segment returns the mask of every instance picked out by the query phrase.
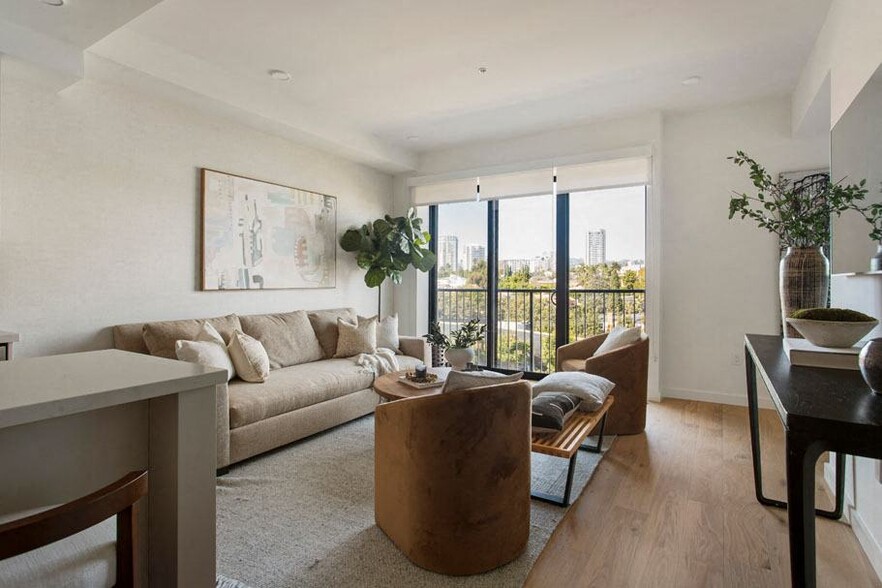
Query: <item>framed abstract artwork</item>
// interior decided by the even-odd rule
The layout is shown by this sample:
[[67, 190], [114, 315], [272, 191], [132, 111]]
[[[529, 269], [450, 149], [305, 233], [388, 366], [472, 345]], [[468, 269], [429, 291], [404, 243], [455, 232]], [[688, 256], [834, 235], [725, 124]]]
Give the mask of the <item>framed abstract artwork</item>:
[[299, 288], [332, 288], [336, 286], [336, 224], [337, 202], [335, 197], [203, 168], [202, 173], [202, 290], [294, 289]]

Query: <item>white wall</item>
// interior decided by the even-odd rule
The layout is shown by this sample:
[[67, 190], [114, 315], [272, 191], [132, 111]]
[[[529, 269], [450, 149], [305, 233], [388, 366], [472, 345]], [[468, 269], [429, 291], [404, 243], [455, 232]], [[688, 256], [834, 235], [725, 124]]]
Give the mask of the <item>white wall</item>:
[[826, 77], [830, 76], [830, 128], [833, 127], [876, 70], [882, 60], [882, 3], [878, 0], [833, 0], [829, 13], [801, 75], [799, 82], [792, 96], [792, 124], [794, 129], [799, 129], [804, 123], [818, 94], [822, 92]]
[[828, 166], [829, 158], [826, 136], [798, 140], [791, 137], [789, 100], [783, 97], [691, 113], [671, 115], [665, 118], [663, 152], [665, 185], [662, 224], [663, 260], [662, 383], [663, 395], [739, 404], [745, 404], [743, 354], [744, 333], [780, 334], [777, 283], [777, 239], [749, 221], [728, 220], [728, 200], [733, 190], [748, 191], [752, 188], [745, 168], [738, 168], [725, 159], [740, 148], [766, 166], [771, 174]]
[[151, 99], [87, 79], [59, 93], [40, 85], [42, 73], [9, 58], [3, 58], [0, 104], [0, 329], [20, 331], [22, 339], [15, 354], [31, 356], [111, 346], [110, 325], [125, 322], [347, 306], [354, 306], [362, 313], [376, 312], [376, 291], [366, 288], [351, 256], [338, 249], [336, 289], [229, 292], [201, 292], [197, 290], [199, 270], [199, 167], [209, 167], [338, 196], [338, 232], [389, 211], [391, 204], [391, 177], [363, 166], [201, 113], [187, 106]]

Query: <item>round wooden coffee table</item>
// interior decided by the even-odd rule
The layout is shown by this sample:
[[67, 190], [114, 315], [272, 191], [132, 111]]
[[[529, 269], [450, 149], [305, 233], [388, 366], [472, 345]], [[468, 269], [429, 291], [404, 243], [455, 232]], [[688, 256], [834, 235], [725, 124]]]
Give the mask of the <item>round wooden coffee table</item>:
[[[386, 374], [375, 379], [373, 386], [375, 392], [385, 400], [390, 401], [422, 396], [434, 395], [440, 393], [441, 386], [422, 389], [412, 387], [400, 382], [400, 377], [406, 372], [400, 371]], [[438, 374], [440, 378], [445, 379], [451, 368], [432, 368], [432, 372]]]

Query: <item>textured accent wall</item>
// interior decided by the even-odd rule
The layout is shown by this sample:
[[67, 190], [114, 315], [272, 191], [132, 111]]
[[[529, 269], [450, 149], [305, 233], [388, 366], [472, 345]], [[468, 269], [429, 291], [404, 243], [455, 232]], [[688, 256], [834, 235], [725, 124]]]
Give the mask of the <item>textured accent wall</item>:
[[20, 331], [23, 340], [15, 349], [19, 357], [110, 347], [110, 326], [117, 323], [247, 313], [353, 306], [362, 314], [376, 313], [376, 290], [368, 290], [351, 256], [338, 249], [337, 289], [224, 292], [198, 292], [200, 206], [199, 167], [208, 167], [338, 196], [338, 231], [388, 212], [391, 207], [391, 177], [370, 168], [176, 104], [86, 79], [57, 94], [42, 71], [4, 56], [0, 74], [0, 329]]

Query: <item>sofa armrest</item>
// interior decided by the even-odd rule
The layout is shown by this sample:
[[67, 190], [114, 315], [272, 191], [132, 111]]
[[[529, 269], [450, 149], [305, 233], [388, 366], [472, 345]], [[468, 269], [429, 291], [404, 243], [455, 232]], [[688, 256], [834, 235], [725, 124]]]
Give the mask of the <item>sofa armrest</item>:
[[399, 336], [399, 347], [403, 354], [409, 356], [419, 359], [427, 366], [432, 366], [432, 361], [431, 348], [424, 337], [412, 336]]
[[561, 371], [561, 366], [563, 361], [569, 359], [586, 359], [591, 357], [607, 337], [608, 333], [604, 333], [577, 341], [557, 348], [556, 366], [558, 371]]
[[229, 403], [228, 385], [225, 383], [216, 385], [216, 432], [217, 454], [217, 469], [220, 470], [227, 467], [230, 463], [230, 436]]

